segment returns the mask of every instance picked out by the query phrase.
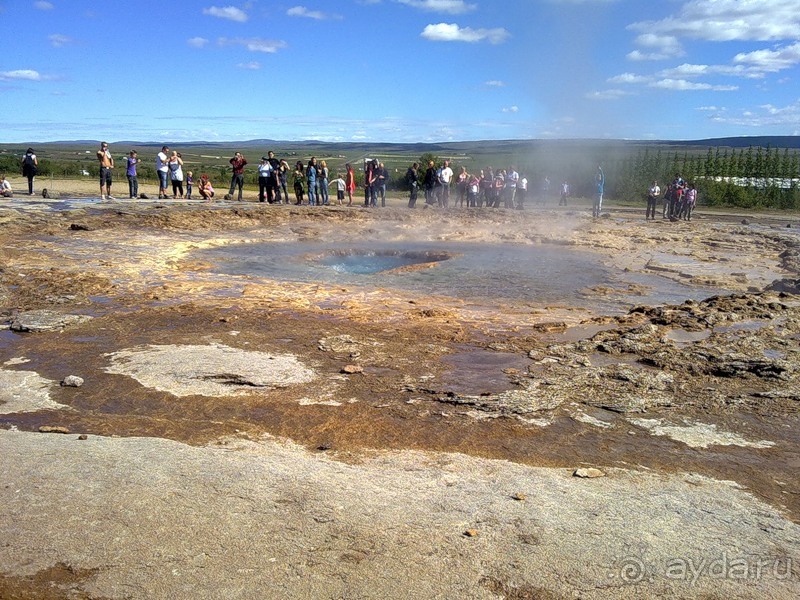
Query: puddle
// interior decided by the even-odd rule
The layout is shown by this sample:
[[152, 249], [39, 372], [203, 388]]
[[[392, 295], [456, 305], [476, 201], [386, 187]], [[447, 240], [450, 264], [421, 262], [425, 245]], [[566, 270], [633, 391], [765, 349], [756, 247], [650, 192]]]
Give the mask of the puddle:
[[753, 332], [758, 331], [772, 325], [781, 325], [786, 320], [782, 319], [777, 319], [772, 321], [747, 320], [734, 323], [714, 327], [714, 332], [722, 333], [743, 332]]
[[680, 329], [672, 329], [663, 337], [667, 340], [672, 342], [677, 346], [686, 346], [706, 339], [710, 337], [712, 332], [711, 330], [691, 331]]
[[570, 343], [590, 339], [598, 333], [615, 329], [619, 326], [615, 323], [607, 324], [584, 324], [570, 327], [562, 332], [555, 333], [547, 335], [546, 338], [553, 343]]
[[477, 393], [481, 394], [500, 393], [516, 387], [511, 381], [509, 374], [503, 372], [504, 369], [515, 369], [524, 372], [531, 363], [530, 359], [523, 355], [511, 353], [496, 352], [481, 350], [476, 350], [443, 356], [441, 362], [452, 368], [449, 373], [443, 376], [442, 381], [444, 391], [462, 394], [468, 393], [472, 394]]

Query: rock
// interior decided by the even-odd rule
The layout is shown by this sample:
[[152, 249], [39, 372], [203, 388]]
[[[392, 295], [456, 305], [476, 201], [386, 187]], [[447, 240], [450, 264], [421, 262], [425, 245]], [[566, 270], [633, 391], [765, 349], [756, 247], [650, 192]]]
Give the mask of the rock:
[[475, 529], [468, 529], [462, 534], [466, 537], [475, 537], [478, 535], [478, 531]]
[[80, 434], [77, 439], [83, 441], [88, 439], [88, 436], [85, 434]]
[[573, 476], [581, 478], [593, 478], [604, 477], [606, 474], [602, 471], [598, 469], [594, 468], [579, 468], [574, 471]]
[[71, 223], [69, 228], [70, 230], [75, 231], [90, 231], [89, 227], [85, 225], [75, 223]]
[[743, 219], [741, 222], [742, 225], [749, 225], [750, 223], [751, 222], [747, 219]]
[[34, 310], [18, 314], [11, 323], [11, 330], [19, 332], [34, 332], [55, 331], [62, 330], [69, 326], [78, 324], [92, 319], [92, 317], [85, 315], [79, 315], [63, 314], [55, 311], [42, 309], [43, 310]]
[[349, 364], [342, 367], [341, 372], [348, 374], [356, 374], [363, 373], [364, 370], [363, 367], [356, 365]]
[[81, 387], [85, 381], [80, 377], [71, 375], [64, 378], [61, 382], [61, 387]]
[[140, 199], [149, 199], [148, 195], [144, 193], [141, 193], [139, 196]]
[[511, 499], [518, 501], [523, 501], [527, 498], [525, 494], [523, 493], [515, 493], [511, 495]]
[[53, 433], [66, 434], [70, 433], [68, 428], [60, 426], [40, 426], [38, 429], [39, 432], [44, 433]]

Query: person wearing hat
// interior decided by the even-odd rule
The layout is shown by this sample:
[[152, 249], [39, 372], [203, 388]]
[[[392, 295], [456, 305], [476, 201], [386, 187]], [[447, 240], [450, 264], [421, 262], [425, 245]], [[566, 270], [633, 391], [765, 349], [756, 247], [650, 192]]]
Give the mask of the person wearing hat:
[[270, 203], [272, 203], [272, 197], [273, 167], [268, 156], [262, 156], [261, 160], [258, 166], [258, 171], [259, 175], [258, 179], [259, 185], [259, 190], [258, 201], [263, 203], [268, 195]]

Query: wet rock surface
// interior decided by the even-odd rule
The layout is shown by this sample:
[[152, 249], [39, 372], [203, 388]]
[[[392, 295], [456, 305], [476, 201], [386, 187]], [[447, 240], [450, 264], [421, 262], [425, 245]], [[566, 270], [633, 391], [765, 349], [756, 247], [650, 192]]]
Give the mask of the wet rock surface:
[[[183, 597], [178, 579], [213, 596], [221, 578], [203, 576], [247, 562], [235, 585], [283, 590], [282, 597], [388, 596], [378, 574], [413, 580], [417, 597], [430, 597], [446, 588], [449, 597], [495, 597], [527, 590], [534, 597], [652, 598], [677, 590], [662, 569], [669, 556], [715, 559], [735, 540], [742, 554], [799, 558], [795, 523], [799, 518], [800, 298], [791, 291], [797, 278], [796, 239], [785, 227], [743, 226], [738, 221], [645, 224], [625, 217], [593, 221], [573, 213], [310, 210], [285, 207], [131, 207], [32, 215], [6, 212], [1, 259], [12, 267], [0, 272], [0, 312], [8, 328], [0, 336], [0, 466], [9, 468], [10, 487], [0, 488], [0, 533], [16, 532], [0, 546], [0, 593], [29, 585], [47, 594], [59, 580], [90, 597]], [[582, 305], [552, 305], [521, 296], [487, 311], [463, 298], [219, 274], [191, 255], [194, 249], [266, 239], [284, 242], [322, 238], [335, 230], [340, 239], [454, 239], [476, 243], [564, 244], [602, 253], [609, 266], [641, 278], [635, 285], [622, 280], [585, 292]], [[683, 595], [796, 598], [797, 578], [761, 580], [748, 590], [705, 578], [698, 587], [680, 584]], [[641, 304], [641, 296], [656, 278], [679, 289], [682, 282], [728, 290], [701, 300]], [[26, 483], [40, 452], [48, 456], [46, 480], [70, 494], [61, 507], [62, 494]], [[632, 555], [648, 569], [642, 580], [623, 582], [620, 562]], [[629, 298], [628, 308], [609, 314], [591, 304], [609, 297]], [[86, 522], [100, 522], [85, 550], [72, 545]], [[87, 433], [87, 438], [37, 434], [42, 426]], [[150, 545], [130, 545], [131, 534], [147, 522]], [[51, 536], [47, 552], [18, 522]], [[58, 385], [69, 372], [89, 381], [78, 389]], [[576, 469], [597, 469], [606, 476], [589, 480], [572, 476]], [[430, 566], [408, 557], [438, 556]], [[139, 548], [121, 563], [114, 555]], [[75, 516], [69, 527], [54, 514]], [[452, 576], [441, 582], [442, 564]]]

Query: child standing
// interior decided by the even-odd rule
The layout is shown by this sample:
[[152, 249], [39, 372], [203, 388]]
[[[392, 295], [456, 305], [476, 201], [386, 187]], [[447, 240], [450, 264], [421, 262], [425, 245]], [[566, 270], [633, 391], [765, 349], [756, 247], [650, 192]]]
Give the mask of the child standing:
[[192, 199], [193, 180], [193, 176], [192, 171], [188, 171], [186, 178], [187, 192], [186, 199]]
[[330, 181], [329, 185], [337, 184], [337, 197], [338, 205], [341, 206], [343, 205], [344, 196], [346, 187], [346, 181], [342, 178], [341, 173], [337, 173], [337, 179]]

